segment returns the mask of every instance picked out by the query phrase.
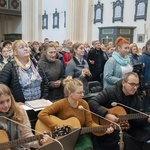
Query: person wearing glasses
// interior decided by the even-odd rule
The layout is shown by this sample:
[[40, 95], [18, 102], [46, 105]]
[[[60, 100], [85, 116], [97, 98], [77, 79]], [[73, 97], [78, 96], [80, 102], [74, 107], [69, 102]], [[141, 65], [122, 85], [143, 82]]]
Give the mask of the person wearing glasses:
[[[119, 123], [119, 116], [116, 115], [122, 114], [126, 116], [126, 114], [132, 114], [137, 113], [131, 109], [126, 108], [131, 107], [139, 111], [142, 111], [142, 106], [143, 106], [141, 97], [138, 94], [137, 90], [139, 86], [139, 78], [137, 73], [133, 72], [129, 72], [124, 75], [123, 79], [119, 81], [113, 86], [107, 87], [96, 96], [91, 98], [88, 102], [91, 110], [92, 111], [97, 114], [102, 116], [114, 122]], [[129, 118], [132, 120], [128, 120], [130, 127], [129, 129], [123, 132], [124, 150], [149, 150], [150, 148], [150, 144], [147, 143], [148, 140], [150, 140], [150, 117], [140, 117], [135, 119]], [[101, 143], [102, 148], [105, 150], [112, 149], [113, 146], [113, 150], [117, 150], [119, 149], [118, 144], [118, 140], [119, 136], [118, 131], [116, 131], [109, 135], [105, 135], [101, 137], [94, 137], [94, 141], [95, 145]], [[124, 108], [123, 110], [127, 113], [124, 113], [123, 112], [122, 109], [112, 111], [112, 104], [114, 102], [118, 103]], [[105, 141], [109, 141], [106, 146]], [[126, 105], [128, 107], [123, 107], [123, 105], [125, 106]], [[113, 109], [115, 109], [118, 107], [114, 107]], [[95, 150], [97, 150], [96, 147]]]
[[[51, 115], [57, 116], [59, 118], [65, 121], [68, 120], [70, 126], [78, 128], [77, 127], [73, 125], [76, 124], [76, 120], [69, 120], [72, 116], [73, 117], [77, 118], [82, 128], [83, 127], [94, 127], [94, 126], [98, 127], [101, 125], [96, 124], [92, 119], [91, 114], [90, 112], [83, 110], [81, 110], [77, 107], [82, 106], [86, 109], [89, 110], [89, 108], [88, 103], [84, 100], [82, 98], [84, 94], [83, 87], [83, 85], [81, 81], [75, 78], [73, 80], [71, 76], [69, 76], [63, 81], [64, 83], [64, 90], [65, 98], [64, 98], [53, 103], [52, 105], [48, 106], [44, 109], [38, 114], [38, 118], [48, 127], [51, 129], [53, 129], [58, 126], [57, 122], [54, 121], [56, 120], [52, 120]], [[93, 146], [92, 141], [90, 137], [90, 134], [82, 134], [84, 135], [80, 135], [77, 141], [75, 148], [75, 150], [93, 150]], [[108, 134], [113, 132], [115, 130], [111, 127], [108, 127], [106, 131], [102, 132], [98, 132], [100, 136], [107, 133]], [[71, 122], [72, 124], [71, 126], [70, 124]], [[66, 124], [67, 126], [67, 121]], [[63, 123], [62, 126], [64, 125]]]

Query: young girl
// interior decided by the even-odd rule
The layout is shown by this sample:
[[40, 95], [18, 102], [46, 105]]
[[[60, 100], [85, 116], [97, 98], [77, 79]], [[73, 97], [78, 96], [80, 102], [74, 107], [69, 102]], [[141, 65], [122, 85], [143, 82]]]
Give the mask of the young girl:
[[[0, 130], [2, 130], [6, 131], [10, 141], [22, 138], [30, 137], [34, 135], [33, 134], [31, 130], [30, 124], [26, 111], [20, 106], [16, 103], [12, 94], [10, 90], [6, 85], [2, 84], [0, 84]], [[20, 145], [17, 145], [19, 146], [11, 148], [14, 150], [19, 150], [25, 148], [30, 149], [30, 147], [37, 148], [41, 145], [45, 143], [49, 138], [47, 134], [46, 133], [40, 141], [36, 141]], [[21, 126], [9, 120], [9, 119], [14, 120], [16, 122], [23, 125], [24, 126]], [[4, 118], [2, 117], [7, 117], [8, 119]], [[22, 127], [25, 126], [27, 127]], [[2, 140], [2, 137], [1, 138]]]

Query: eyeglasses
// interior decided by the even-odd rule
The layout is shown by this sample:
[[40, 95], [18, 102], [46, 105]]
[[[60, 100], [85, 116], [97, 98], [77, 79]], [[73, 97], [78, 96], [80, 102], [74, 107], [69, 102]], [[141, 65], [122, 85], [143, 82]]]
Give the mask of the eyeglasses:
[[131, 83], [127, 81], [126, 82], [132, 87], [137, 87], [138, 89], [139, 85], [140, 84], [132, 83]]
[[79, 92], [73, 92], [80, 95], [84, 94], [83, 95], [86, 93], [83, 91]]

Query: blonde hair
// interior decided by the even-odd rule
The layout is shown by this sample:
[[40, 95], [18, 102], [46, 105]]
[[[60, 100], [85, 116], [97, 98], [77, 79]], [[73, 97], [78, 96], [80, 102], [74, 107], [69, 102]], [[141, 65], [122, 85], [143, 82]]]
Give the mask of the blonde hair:
[[14, 98], [10, 90], [6, 85], [2, 84], [0, 84], [0, 96], [3, 95], [9, 95], [11, 99], [11, 107], [10, 108], [12, 109], [13, 113], [13, 118], [14, 120], [19, 122], [22, 123], [22, 119], [23, 115], [22, 117], [22, 111], [18, 104], [16, 103]]
[[13, 51], [17, 51], [20, 45], [22, 45], [28, 47], [29, 46], [27, 42], [23, 40], [15, 40], [13, 43], [12, 47]]
[[83, 86], [82, 82], [76, 78], [72, 79], [72, 76], [68, 76], [66, 79], [65, 78], [63, 82], [64, 88], [64, 94], [66, 98], [68, 95], [69, 90], [70, 92], [74, 92], [76, 90], [77, 86]]
[[129, 46], [130, 53], [132, 54], [132, 48], [135, 47], [136, 47], [136, 48], [139, 54], [139, 50], [136, 43], [131, 43]]
[[90, 44], [89, 46], [88, 42], [85, 42], [83, 45], [85, 46], [86, 44], [90, 49]]

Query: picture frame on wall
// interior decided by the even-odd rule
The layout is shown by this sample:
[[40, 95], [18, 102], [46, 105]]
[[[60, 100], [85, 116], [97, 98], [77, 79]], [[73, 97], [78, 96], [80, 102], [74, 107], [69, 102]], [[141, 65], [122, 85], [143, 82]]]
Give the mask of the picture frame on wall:
[[144, 43], [145, 35], [146, 34], [137, 34], [137, 42], [140, 43]]
[[123, 14], [124, 4], [124, 0], [122, 0], [122, 2], [119, 0], [115, 1], [117, 2], [113, 2], [113, 20], [112, 18], [113, 24], [115, 21], [119, 21], [123, 22]]
[[147, 10], [148, 0], [136, 0], [135, 5], [136, 6], [135, 10], [135, 14], [134, 19], [135, 21], [140, 19], [144, 19], [146, 22], [147, 16]]
[[59, 28], [59, 12], [57, 12], [57, 9], [55, 9], [55, 13], [53, 13], [53, 28]]
[[103, 4], [99, 3], [101, 2], [99, 0], [98, 2], [95, 6], [94, 4], [94, 24], [99, 22], [102, 23], [103, 23]]
[[48, 29], [48, 14], [47, 16], [46, 11], [44, 11], [44, 15], [42, 15], [42, 29]]

